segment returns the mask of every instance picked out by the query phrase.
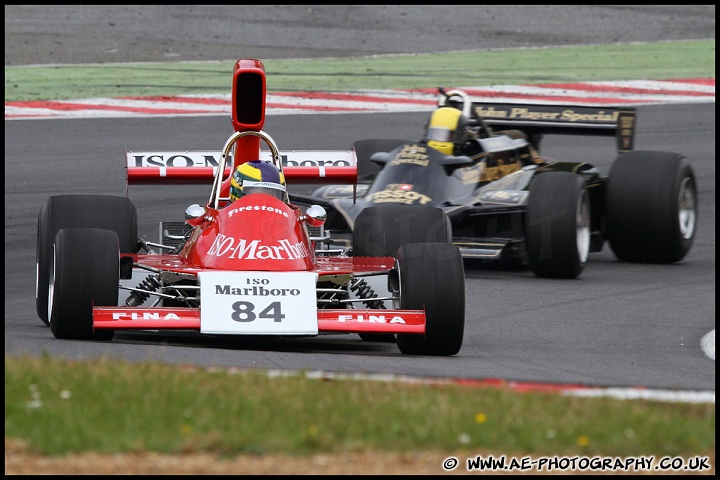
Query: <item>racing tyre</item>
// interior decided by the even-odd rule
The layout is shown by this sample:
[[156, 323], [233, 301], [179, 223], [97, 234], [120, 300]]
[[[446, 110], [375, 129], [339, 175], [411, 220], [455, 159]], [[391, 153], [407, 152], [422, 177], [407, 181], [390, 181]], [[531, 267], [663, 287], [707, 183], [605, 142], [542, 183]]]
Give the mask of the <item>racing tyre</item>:
[[[450, 221], [441, 209], [418, 205], [410, 206], [388, 205], [383, 205], [364, 208], [360, 213], [355, 222], [353, 232], [353, 256], [393, 256], [404, 243], [421, 242], [430, 242], [451, 243], [452, 238], [451, 233]], [[371, 334], [359, 334], [364, 341], [388, 342], [395, 342], [395, 335]]]
[[586, 263], [590, 249], [590, 197], [585, 187], [583, 178], [579, 175], [567, 172], [548, 172], [537, 175], [530, 186], [526, 216], [526, 241], [529, 266], [537, 277], [574, 279], [580, 275]]
[[78, 339], [111, 340], [114, 334], [113, 330], [93, 330], [92, 306], [112, 306], [118, 304], [119, 266], [119, 249], [118, 236], [115, 232], [108, 230], [82, 228], [60, 229], [55, 238], [50, 260], [48, 303], [49, 307], [50, 328], [55, 337], [61, 339]]
[[426, 313], [426, 330], [425, 335], [397, 334], [397, 344], [402, 354], [446, 356], [457, 354], [461, 347], [464, 333], [465, 313], [465, 280], [462, 256], [457, 246], [446, 243], [418, 243], [402, 245], [397, 253], [400, 281], [400, 309], [424, 309]]
[[698, 216], [697, 187], [694, 172], [688, 161], [680, 154], [668, 152], [650, 151], [636, 151], [620, 155], [610, 169], [606, 193], [606, 227], [609, 246], [620, 261], [655, 263], [673, 263], [682, 260], [691, 249], [695, 236]]
[[50, 197], [41, 207], [38, 218], [36, 254], [36, 311], [42, 322], [49, 326], [48, 305], [48, 285], [52, 244], [58, 231], [65, 228], [94, 228], [107, 229], [116, 232], [120, 243], [120, 253], [134, 253], [138, 252], [137, 233], [137, 215], [135, 207], [128, 198], [103, 195], [62, 195]]
[[394, 256], [398, 249], [405, 243], [452, 243], [452, 237], [450, 220], [441, 208], [418, 205], [381, 205], [366, 208], [361, 211], [355, 221], [353, 232], [353, 256]]

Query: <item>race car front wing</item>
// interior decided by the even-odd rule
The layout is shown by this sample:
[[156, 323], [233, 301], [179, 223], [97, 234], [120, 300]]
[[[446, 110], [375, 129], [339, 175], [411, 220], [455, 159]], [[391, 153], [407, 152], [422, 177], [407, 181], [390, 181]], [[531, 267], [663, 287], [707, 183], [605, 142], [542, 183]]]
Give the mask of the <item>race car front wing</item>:
[[[425, 312], [421, 310], [395, 310], [385, 309], [381, 310], [359, 309], [321, 309], [317, 311], [317, 331], [327, 333], [370, 333], [393, 334], [424, 334], [426, 321]], [[128, 330], [192, 330], [201, 331], [201, 308], [180, 308], [164, 307], [144, 308], [130, 307], [93, 307], [93, 329]], [[232, 334], [270, 334], [267, 332], [261, 333], [242, 329], [244, 322], [235, 322], [238, 326], [237, 331], [225, 333]], [[271, 334], [290, 335], [294, 333], [279, 330]]]

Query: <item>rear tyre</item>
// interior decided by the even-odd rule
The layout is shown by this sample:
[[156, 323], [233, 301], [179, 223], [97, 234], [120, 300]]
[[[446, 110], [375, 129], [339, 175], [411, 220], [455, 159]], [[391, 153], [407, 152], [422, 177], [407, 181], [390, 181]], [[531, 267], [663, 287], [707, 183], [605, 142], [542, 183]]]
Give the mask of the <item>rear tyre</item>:
[[608, 242], [615, 256], [623, 262], [672, 263], [682, 260], [691, 249], [696, 231], [698, 212], [696, 179], [692, 167], [682, 155], [676, 153], [651, 151], [636, 151], [620, 155], [610, 169], [606, 192], [606, 223]]
[[530, 187], [526, 217], [526, 238], [529, 266], [538, 277], [549, 278], [577, 278], [583, 270], [587, 260], [590, 248], [590, 197], [585, 187], [583, 178], [579, 175], [567, 172], [548, 172], [537, 175]]
[[120, 253], [134, 253], [138, 252], [137, 235], [137, 215], [135, 207], [128, 198], [102, 195], [62, 195], [48, 198], [41, 208], [38, 218], [36, 256], [36, 311], [42, 322], [49, 326], [48, 307], [48, 285], [52, 244], [58, 231], [65, 228], [94, 228], [107, 229], [116, 232], [120, 243]]
[[[412, 206], [386, 205], [366, 207], [360, 213], [355, 221], [353, 232], [353, 256], [394, 256], [404, 243], [429, 242], [452, 243], [450, 221], [442, 210], [434, 207], [416, 205]], [[359, 334], [364, 341], [386, 342], [395, 342], [395, 335], [373, 334]]]
[[426, 331], [424, 335], [408, 334], [397, 334], [397, 344], [402, 354], [445, 356], [458, 354], [463, 341], [465, 317], [465, 280], [462, 256], [457, 246], [446, 243], [420, 243], [401, 246], [396, 256], [398, 263], [400, 278], [400, 309], [425, 309], [426, 315]]
[[50, 327], [54, 337], [61, 339], [78, 339], [111, 340], [115, 333], [111, 330], [93, 330], [93, 306], [116, 306], [118, 302], [118, 288], [120, 277], [118, 234], [109, 230], [83, 228], [61, 229], [55, 238], [50, 260], [51, 266], [49, 274], [49, 292], [48, 296]]

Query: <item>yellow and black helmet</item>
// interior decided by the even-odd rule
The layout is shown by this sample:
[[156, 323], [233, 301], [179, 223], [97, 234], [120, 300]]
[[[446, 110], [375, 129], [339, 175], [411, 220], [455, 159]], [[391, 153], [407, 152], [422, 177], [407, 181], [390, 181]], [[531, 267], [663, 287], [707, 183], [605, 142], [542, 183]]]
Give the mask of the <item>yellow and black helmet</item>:
[[230, 201], [233, 202], [243, 196], [255, 193], [265, 193], [284, 201], [286, 197], [286, 185], [284, 175], [276, 166], [271, 163], [259, 160], [252, 160], [239, 165], [233, 173], [230, 185]]
[[467, 132], [468, 120], [461, 110], [451, 107], [441, 107], [434, 111], [428, 124], [426, 129], [425, 140], [429, 146], [447, 155], [451, 155], [456, 154], [456, 147], [461, 147], [467, 139]]

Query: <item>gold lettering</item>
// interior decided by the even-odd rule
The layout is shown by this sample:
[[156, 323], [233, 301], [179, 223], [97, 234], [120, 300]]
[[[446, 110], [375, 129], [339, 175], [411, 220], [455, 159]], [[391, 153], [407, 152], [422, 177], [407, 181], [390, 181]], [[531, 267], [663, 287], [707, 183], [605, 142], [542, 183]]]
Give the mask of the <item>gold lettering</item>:
[[406, 145], [398, 152], [392, 162], [393, 165], [404, 163], [412, 163], [424, 166], [428, 164], [427, 148], [417, 145]]
[[408, 204], [416, 203], [425, 204], [430, 202], [431, 198], [416, 192], [411, 191], [393, 190], [386, 190], [384, 191], [376, 192], [368, 196], [368, 200], [375, 203], [383, 203], [388, 202]]
[[583, 114], [577, 113], [573, 110], [564, 110], [562, 113], [562, 119], [568, 120], [572, 122], [585, 121], [598, 121], [617, 122], [619, 114], [619, 112], [614, 112], [611, 114], [607, 114], [603, 111], [593, 114]]
[[632, 128], [634, 123], [634, 117], [630, 117], [626, 116], [621, 118], [621, 127], [625, 129]]
[[499, 179], [513, 172], [520, 170], [521, 167], [519, 162], [514, 162], [508, 165], [504, 165], [501, 159], [496, 167], [486, 167], [480, 176], [479, 182], [490, 181], [494, 181]]
[[557, 120], [559, 113], [555, 112], [536, 112], [531, 111], [527, 108], [513, 108], [511, 111], [511, 118], [516, 118], [530, 120]]
[[398, 154], [398, 156], [405, 155], [413, 155], [418, 154], [427, 153], [427, 148], [420, 145], [415, 144], [413, 145], [408, 145], [404, 146], [402, 150]]
[[414, 164], [422, 166], [426, 166], [430, 163], [428, 159], [405, 158], [396, 158], [391, 162], [392, 165], [407, 164]]
[[466, 168], [457, 170], [456, 176], [461, 180], [463, 184], [470, 184], [477, 183], [480, 178], [480, 174], [482, 170], [482, 165], [478, 165]]
[[478, 106], [475, 110], [477, 116], [481, 117], [494, 118], [507, 118], [507, 111], [498, 111], [494, 109], [494, 107], [485, 108]]

